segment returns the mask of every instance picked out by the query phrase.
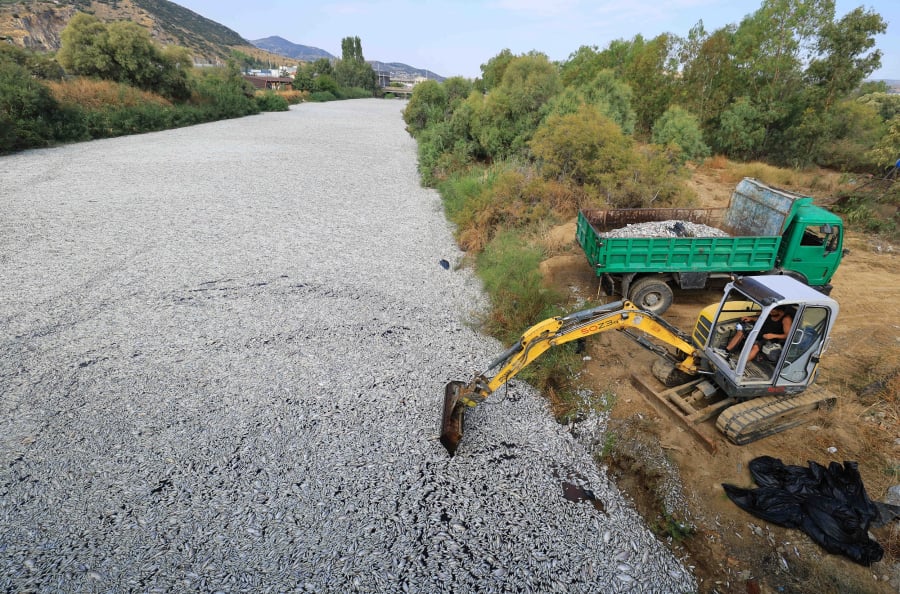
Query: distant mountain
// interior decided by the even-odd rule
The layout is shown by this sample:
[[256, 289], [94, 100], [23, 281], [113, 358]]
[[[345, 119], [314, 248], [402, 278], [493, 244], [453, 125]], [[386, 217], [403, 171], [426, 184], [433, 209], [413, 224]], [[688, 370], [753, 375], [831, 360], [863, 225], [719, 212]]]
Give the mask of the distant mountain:
[[322, 58], [333, 59], [337, 58], [328, 52], [318, 48], [296, 44], [278, 36], [271, 36], [263, 39], [253, 40], [249, 41], [255, 46], [266, 51], [305, 62], [313, 62]]
[[[278, 36], [271, 36], [267, 38], [249, 41], [256, 47], [275, 54], [306, 62], [313, 62], [321, 58], [336, 59], [334, 55], [324, 50], [314, 47], [297, 44]], [[388, 72], [394, 77], [400, 78], [406, 76], [411, 78], [424, 77], [442, 82], [445, 78], [430, 71], [399, 63], [387, 63], [369, 60], [368, 63], [378, 72]]]
[[423, 77], [443, 83], [446, 78], [426, 69], [420, 69], [406, 64], [393, 62], [387, 63], [371, 60], [367, 62], [378, 72], [386, 72], [390, 73], [392, 77], [399, 78], [404, 76], [415, 77]]

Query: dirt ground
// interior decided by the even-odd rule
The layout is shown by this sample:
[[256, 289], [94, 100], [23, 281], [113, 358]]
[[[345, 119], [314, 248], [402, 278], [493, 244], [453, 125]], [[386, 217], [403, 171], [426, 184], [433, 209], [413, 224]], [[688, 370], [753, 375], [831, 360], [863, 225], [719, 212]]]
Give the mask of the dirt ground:
[[[827, 553], [802, 532], [770, 525], [741, 510], [725, 496], [722, 483], [754, 487], [747, 465], [755, 457], [769, 455], [793, 465], [856, 461], [870, 498], [883, 501], [891, 485], [900, 484], [900, 283], [897, 248], [868, 237], [850, 233], [844, 247], [851, 250], [833, 280], [833, 295], [841, 307], [828, 351], [821, 362], [818, 382], [839, 397], [833, 410], [812, 412], [808, 424], [744, 446], [732, 445], [716, 430], [713, 419], [698, 427], [716, 445], [716, 453], [709, 453], [692, 434], [658, 409], [630, 384], [630, 376], [637, 373], [662, 390], [649, 371], [655, 356], [616, 333], [593, 337], [588, 344], [585, 377], [594, 391], [616, 394], [610, 422], [609, 455], [604, 458], [619, 487], [627, 492], [650, 525], [670, 541], [672, 548], [697, 573], [701, 592], [738, 593], [795, 592], [799, 593], [856, 592], [900, 592], [900, 520], [870, 533], [885, 548], [884, 560], [865, 568], [844, 557]], [[570, 294], [573, 303], [600, 298], [598, 283], [574, 238], [575, 221], [547, 232], [556, 254], [541, 265], [547, 283]], [[719, 291], [676, 291], [675, 303], [663, 316], [680, 329], [690, 329], [703, 306], [719, 301]], [[714, 174], [695, 174], [693, 182], [703, 206], [727, 206], [733, 184], [719, 181]], [[661, 501], [672, 496], [672, 473], [681, 486], [684, 511], [667, 516]]]

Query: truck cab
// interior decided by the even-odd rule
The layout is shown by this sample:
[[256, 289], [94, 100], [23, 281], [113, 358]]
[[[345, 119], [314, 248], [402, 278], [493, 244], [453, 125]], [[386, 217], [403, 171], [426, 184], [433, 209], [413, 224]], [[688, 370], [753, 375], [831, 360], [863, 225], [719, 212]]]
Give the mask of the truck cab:
[[843, 226], [841, 218], [825, 209], [815, 205], [813, 199], [787, 190], [769, 186], [751, 178], [746, 178], [737, 185], [725, 216], [724, 226], [734, 234], [742, 236], [777, 236], [781, 238], [772, 270], [783, 272], [815, 288], [827, 296], [833, 287], [828, 283], [842, 260]]
[[777, 262], [781, 268], [795, 272], [805, 282], [825, 294], [830, 294], [832, 286], [828, 283], [839, 265], [843, 255], [843, 227], [841, 219], [837, 216], [811, 204], [811, 199], [805, 199], [796, 206], [794, 215], [785, 231]]
[[[814, 381], [820, 357], [825, 349], [839, 309], [836, 301], [816, 290], [788, 276], [772, 275], [740, 278], [728, 284], [720, 305], [707, 308], [701, 313], [692, 335], [694, 345], [703, 351], [709, 368], [706, 372], [715, 375], [715, 383], [731, 398], [745, 400], [761, 396], [788, 395], [801, 393]], [[761, 329], [764, 322], [775, 308], [780, 308], [790, 316], [790, 330], [785, 341], [768, 341], [763, 339]], [[731, 355], [726, 347], [739, 330], [744, 338]], [[759, 344], [758, 355], [751, 360], [750, 356], [754, 344]], [[756, 320], [748, 325], [744, 320], [748, 318]]]

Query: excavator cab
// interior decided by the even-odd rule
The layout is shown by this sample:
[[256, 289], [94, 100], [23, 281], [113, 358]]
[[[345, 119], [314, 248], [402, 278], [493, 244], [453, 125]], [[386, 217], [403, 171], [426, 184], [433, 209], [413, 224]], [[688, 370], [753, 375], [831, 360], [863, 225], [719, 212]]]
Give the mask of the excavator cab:
[[[838, 305], [834, 300], [790, 277], [773, 275], [760, 277], [745, 277], [728, 284], [724, 297], [713, 313], [709, 307], [701, 313], [692, 335], [695, 346], [703, 351], [716, 385], [728, 396], [740, 401], [762, 396], [799, 394], [814, 381], [820, 356], [825, 348], [838, 312]], [[784, 340], [767, 340], [763, 337], [765, 322], [775, 309], [780, 309], [790, 321], [790, 327]], [[739, 331], [744, 338], [731, 354], [725, 349]]]

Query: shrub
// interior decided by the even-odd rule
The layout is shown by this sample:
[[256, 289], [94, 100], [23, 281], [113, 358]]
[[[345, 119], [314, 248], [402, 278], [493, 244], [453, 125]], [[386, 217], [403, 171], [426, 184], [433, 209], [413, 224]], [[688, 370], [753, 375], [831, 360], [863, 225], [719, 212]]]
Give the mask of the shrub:
[[543, 255], [540, 249], [525, 243], [518, 233], [507, 231], [497, 235], [477, 258], [477, 266], [486, 290], [491, 297], [494, 306], [488, 325], [489, 331], [508, 344], [516, 340], [523, 330], [551, 314], [553, 305], [558, 296], [544, 286], [539, 268]]
[[309, 100], [313, 102], [324, 102], [337, 100], [337, 97], [332, 93], [328, 91], [316, 91], [309, 94]]
[[295, 105], [301, 103], [308, 98], [309, 94], [307, 91], [293, 90], [281, 90], [276, 92], [276, 94], [284, 98], [289, 105]]
[[48, 82], [47, 85], [56, 100], [63, 105], [77, 106], [89, 110], [110, 108], [131, 107], [149, 104], [164, 106], [170, 106], [172, 102], [159, 95], [148, 91], [144, 91], [125, 84], [82, 77], [74, 77], [61, 82]]
[[272, 91], [262, 91], [256, 93], [255, 97], [256, 103], [259, 109], [264, 112], [287, 111], [290, 107], [286, 98]]
[[537, 131], [530, 143], [531, 151], [538, 160], [543, 174], [547, 179], [556, 179], [599, 191], [622, 173], [631, 167], [635, 159], [632, 139], [624, 135], [615, 123], [592, 106], [583, 105], [573, 114], [550, 116]]
[[689, 160], [694, 161], [702, 160], [710, 155], [710, 149], [703, 140], [702, 132], [698, 119], [688, 111], [678, 106], [670, 106], [653, 126], [652, 135], [652, 142], [661, 145], [675, 144], [680, 150], [682, 162]]
[[435, 80], [427, 80], [415, 86], [411, 97], [403, 112], [403, 118], [407, 125], [407, 129], [411, 135], [416, 136], [428, 127], [445, 119], [448, 105], [448, 99], [445, 88]]
[[250, 83], [243, 79], [235, 63], [229, 63], [227, 68], [203, 70], [201, 75], [196, 77], [193, 82], [194, 91], [190, 102], [202, 108], [207, 115], [207, 119], [214, 120], [238, 117], [259, 113], [260, 109], [254, 98], [255, 90]]
[[55, 136], [53, 124], [58, 117], [58, 105], [47, 87], [33, 77], [24, 67], [12, 62], [0, 62], [0, 152], [7, 152], [32, 147], [47, 146], [53, 141]]
[[372, 91], [367, 89], [356, 87], [351, 87], [347, 88], [340, 88], [338, 94], [341, 99], [352, 99], [371, 98], [374, 96]]

